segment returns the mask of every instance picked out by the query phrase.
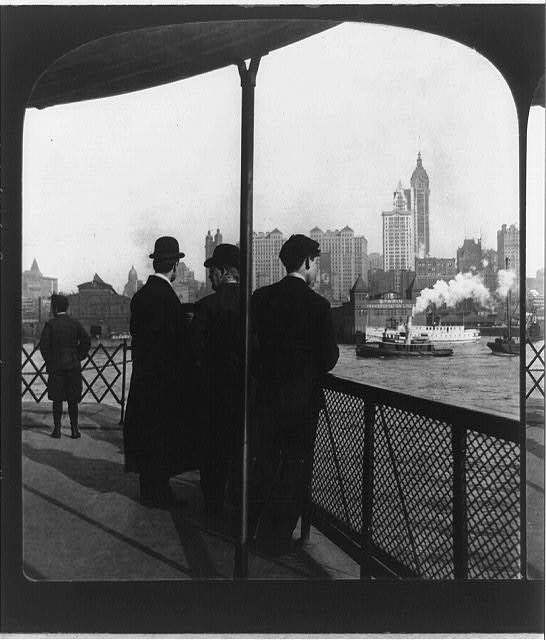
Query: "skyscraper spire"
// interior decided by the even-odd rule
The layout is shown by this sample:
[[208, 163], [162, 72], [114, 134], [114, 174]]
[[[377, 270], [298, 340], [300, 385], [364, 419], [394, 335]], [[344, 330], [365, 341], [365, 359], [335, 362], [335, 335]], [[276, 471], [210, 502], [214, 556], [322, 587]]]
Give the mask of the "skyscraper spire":
[[412, 174], [410, 182], [412, 190], [412, 208], [414, 216], [415, 248], [415, 254], [419, 257], [424, 257], [430, 254], [429, 216], [429, 198], [430, 192], [428, 175], [422, 164], [421, 151], [418, 151], [416, 166]]

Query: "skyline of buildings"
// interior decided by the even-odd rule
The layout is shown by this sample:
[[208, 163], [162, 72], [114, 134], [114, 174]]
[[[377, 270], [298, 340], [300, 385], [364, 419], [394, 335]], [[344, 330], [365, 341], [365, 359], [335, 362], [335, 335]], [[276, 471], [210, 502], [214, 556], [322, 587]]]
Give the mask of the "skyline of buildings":
[[[497, 250], [482, 248], [481, 239], [465, 238], [456, 251], [456, 257], [441, 258], [430, 255], [430, 181], [419, 150], [415, 167], [411, 175], [409, 188], [403, 188], [401, 179], [393, 193], [392, 210], [382, 212], [383, 255], [373, 251], [368, 256], [368, 242], [365, 235], [356, 235], [353, 229], [347, 225], [340, 229], [323, 231], [319, 226], [313, 227], [308, 233], [321, 247], [317, 282], [314, 288], [335, 304], [349, 300], [351, 290], [359, 277], [370, 292], [387, 288], [391, 291], [403, 292], [411, 287], [414, 296], [425, 288], [431, 288], [438, 279], [448, 281], [459, 272], [479, 273], [491, 293], [497, 288], [497, 270], [504, 267], [504, 259], [508, 258], [510, 267], [519, 281], [519, 231], [515, 225], [504, 224], [497, 232]], [[288, 238], [277, 227], [270, 231], [253, 233], [253, 272], [252, 290], [269, 285], [281, 279], [286, 272], [278, 256], [283, 243]], [[204, 282], [196, 280], [194, 272], [181, 260], [174, 287], [181, 302], [190, 303], [212, 291], [206, 268]], [[30, 270], [23, 272], [23, 298], [48, 296], [58, 285], [57, 278], [42, 277], [35, 259]], [[214, 236], [209, 228], [205, 237], [205, 260], [211, 256], [216, 246], [223, 242], [222, 232], [217, 228]], [[133, 264], [122, 294], [130, 299], [142, 284]]]

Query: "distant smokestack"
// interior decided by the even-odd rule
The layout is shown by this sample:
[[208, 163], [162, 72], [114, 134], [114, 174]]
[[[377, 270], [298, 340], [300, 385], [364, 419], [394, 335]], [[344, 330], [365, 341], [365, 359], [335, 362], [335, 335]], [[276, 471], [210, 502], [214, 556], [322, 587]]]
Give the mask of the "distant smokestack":
[[516, 280], [516, 275], [514, 271], [502, 269], [498, 271], [498, 286], [496, 292], [498, 296], [502, 299], [506, 298], [510, 289], [512, 289], [514, 284]]

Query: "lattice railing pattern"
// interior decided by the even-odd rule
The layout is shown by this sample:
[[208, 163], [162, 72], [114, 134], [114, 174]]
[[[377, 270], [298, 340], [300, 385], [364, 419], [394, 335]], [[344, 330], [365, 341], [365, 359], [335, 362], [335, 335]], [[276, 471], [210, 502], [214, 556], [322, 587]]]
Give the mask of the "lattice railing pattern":
[[[371, 517], [371, 543], [375, 552], [380, 551], [381, 561], [392, 561], [392, 567], [403, 567], [403, 574], [419, 576], [428, 579], [453, 579], [457, 574], [455, 545], [463, 551], [463, 566], [468, 579], [512, 579], [520, 577], [520, 484], [519, 445], [497, 433], [480, 433], [480, 427], [471, 423], [474, 412], [468, 411], [467, 424], [453, 423], [448, 406], [427, 401], [427, 409], [421, 407], [418, 399], [408, 399], [407, 408], [399, 397], [393, 405], [383, 399], [389, 395], [383, 392], [380, 401], [350, 383], [345, 391], [343, 381], [332, 378], [336, 384], [324, 387], [326, 406], [319, 415], [313, 471], [312, 499], [318, 514], [338, 530], [346, 532], [355, 548], [363, 542], [363, 475], [366, 409], [373, 418], [373, 505]], [[464, 495], [462, 533], [454, 524], [454, 486], [458, 486]], [[454, 480], [454, 434], [462, 438], [463, 472], [458, 480]]]
[[[123, 405], [125, 401], [125, 387], [128, 360], [127, 355], [128, 348], [126, 344], [121, 343], [112, 347], [100, 343], [92, 348], [88, 356], [82, 363], [82, 380], [83, 384], [82, 401], [92, 399], [98, 403], [103, 402], [107, 397], [112, 398], [118, 404]], [[42, 356], [37, 345], [31, 348], [23, 344], [22, 351], [22, 398], [28, 395], [36, 402], [40, 402], [47, 397], [47, 374]]]
[[469, 430], [467, 438], [467, 470], [466, 477], [468, 498], [467, 502], [469, 561], [469, 578], [502, 579], [511, 579], [520, 577], [520, 550], [519, 525], [520, 509], [519, 476], [520, 470], [519, 447], [511, 442], [490, 438]]
[[379, 404], [375, 414], [373, 542], [420, 576], [434, 578], [453, 578], [452, 525], [451, 442], [449, 427], [443, 423], [432, 421], [411, 412]]

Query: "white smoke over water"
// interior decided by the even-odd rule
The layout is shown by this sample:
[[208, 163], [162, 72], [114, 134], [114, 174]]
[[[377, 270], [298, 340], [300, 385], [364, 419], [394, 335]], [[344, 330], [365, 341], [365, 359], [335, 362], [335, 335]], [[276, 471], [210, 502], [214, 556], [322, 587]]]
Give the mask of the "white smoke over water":
[[455, 307], [457, 303], [461, 302], [466, 299], [471, 299], [485, 306], [490, 302], [490, 294], [479, 275], [469, 273], [458, 273], [455, 277], [448, 282], [441, 280], [437, 281], [432, 288], [426, 288], [422, 290], [415, 306], [415, 313], [423, 313], [430, 304], [440, 308], [444, 303], [448, 307]]
[[513, 286], [516, 280], [516, 275], [514, 271], [510, 270], [504, 270], [502, 269], [498, 271], [498, 286], [496, 292], [499, 297], [503, 299], [507, 297], [509, 291]]

